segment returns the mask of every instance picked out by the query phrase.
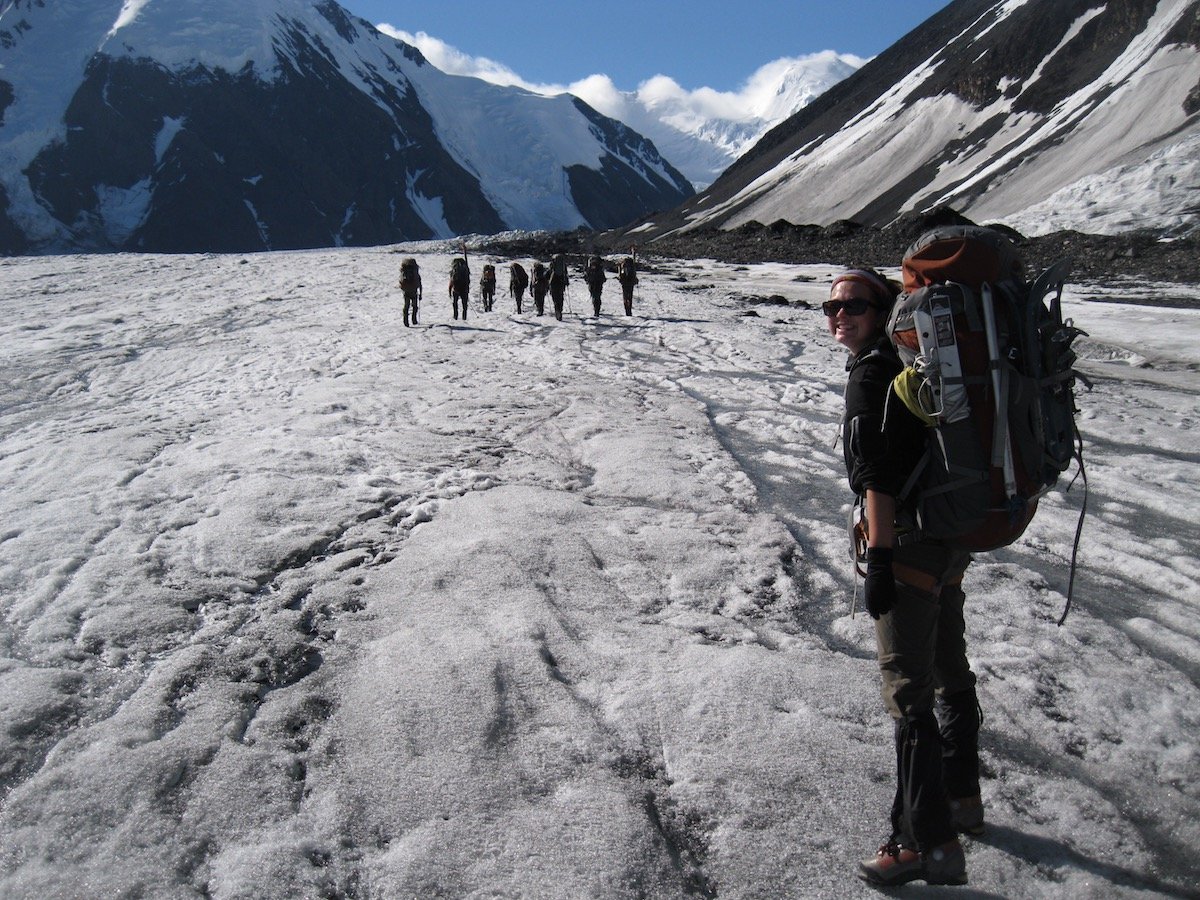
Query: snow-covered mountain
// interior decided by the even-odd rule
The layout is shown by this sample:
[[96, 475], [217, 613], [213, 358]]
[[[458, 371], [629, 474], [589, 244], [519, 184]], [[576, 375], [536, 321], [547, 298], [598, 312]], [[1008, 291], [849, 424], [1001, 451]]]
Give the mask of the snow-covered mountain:
[[978, 222], [1002, 221], [1032, 235], [1065, 228], [1111, 234], [1141, 227], [1184, 231], [1197, 226], [1200, 157], [1200, 5], [1193, 0], [957, 0], [768, 134], [705, 192], [641, 231], [646, 236], [687, 227], [732, 228], [751, 221], [829, 224], [843, 218], [883, 226], [903, 213], [948, 204]]
[[700, 190], [710, 184], [768, 131], [857, 70], [865, 62], [860, 57], [827, 51], [802, 57], [779, 59], [762, 66], [735, 94], [709, 90], [687, 91], [667, 76], [657, 76], [630, 92], [617, 91], [606, 78], [596, 85], [589, 80], [570, 88], [596, 109], [627, 124], [651, 139], [662, 154]]
[[623, 122], [652, 140], [659, 151], [699, 189], [706, 187], [769, 130], [861, 67], [867, 60], [854, 55], [827, 50], [798, 57], [782, 57], [763, 64], [734, 91], [719, 91], [709, 87], [687, 88], [662, 73], [642, 82], [635, 91], [621, 91], [607, 74], [594, 74], [569, 84], [531, 82], [506, 65], [487, 57], [474, 56], [426, 32], [407, 32], [388, 23], [378, 23], [379, 30], [417, 48], [436, 67], [448, 73], [478, 77], [492, 83], [520, 87], [549, 97], [570, 92], [601, 113]]
[[413, 49], [326, 0], [0, 0], [0, 253], [58, 249], [240, 250], [369, 244], [516, 228], [612, 227], [685, 200], [692, 188], [644, 137], [568, 95], [549, 97], [440, 72]]

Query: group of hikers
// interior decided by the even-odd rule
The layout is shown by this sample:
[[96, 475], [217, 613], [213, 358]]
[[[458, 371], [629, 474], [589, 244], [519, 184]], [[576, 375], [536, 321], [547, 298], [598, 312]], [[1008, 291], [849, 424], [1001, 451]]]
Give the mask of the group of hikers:
[[[526, 290], [530, 292], [537, 316], [545, 315], [545, 297], [550, 297], [555, 318], [561, 322], [570, 279], [566, 254], [558, 253], [553, 255], [549, 263], [534, 260], [529, 271], [517, 261], [510, 264], [509, 294], [514, 299], [517, 313], [522, 313]], [[632, 316], [635, 287], [638, 283], [636, 259], [632, 254], [614, 262], [594, 253], [587, 257], [583, 267], [583, 279], [588, 288], [594, 316], [600, 316], [603, 290], [609, 272], [614, 273], [621, 287], [625, 316]], [[419, 264], [411, 256], [401, 262], [399, 286], [403, 296], [403, 321], [405, 326], [418, 324], [418, 309], [424, 297]], [[451, 300], [453, 318], [466, 320], [471, 286], [471, 275], [465, 252], [451, 260], [448, 295]], [[484, 312], [491, 312], [494, 307], [497, 280], [496, 265], [484, 264], [479, 286]]]

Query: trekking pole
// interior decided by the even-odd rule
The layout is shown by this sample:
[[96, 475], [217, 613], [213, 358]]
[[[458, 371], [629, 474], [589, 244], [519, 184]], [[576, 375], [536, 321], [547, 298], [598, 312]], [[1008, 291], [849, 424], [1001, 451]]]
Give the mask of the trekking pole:
[[1007, 416], [1002, 413], [1007, 410], [1008, 394], [1008, 381], [1001, 369], [998, 337], [994, 316], [994, 305], [991, 285], [985, 282], [981, 286], [981, 297], [984, 313], [985, 330], [990, 360], [991, 376], [997, 412], [995, 423], [992, 463], [1002, 462], [1005, 480], [1006, 495], [1011, 503], [1017, 492], [1011, 443], [1007, 427]]
[[[636, 246], [630, 246], [630, 256], [633, 261], [634, 276], [636, 279], [637, 263], [638, 263]], [[640, 306], [641, 302], [640, 287], [640, 279], [634, 282], [634, 299]], [[852, 613], [853, 616], [853, 608]]]
[[863, 498], [856, 498], [849, 515], [848, 529], [850, 548], [849, 554], [853, 571], [853, 590], [851, 598], [850, 614], [851, 620], [856, 616], [860, 581], [865, 578], [865, 574], [862, 570], [860, 560], [865, 558], [867, 544], [865, 526], [865, 508]]

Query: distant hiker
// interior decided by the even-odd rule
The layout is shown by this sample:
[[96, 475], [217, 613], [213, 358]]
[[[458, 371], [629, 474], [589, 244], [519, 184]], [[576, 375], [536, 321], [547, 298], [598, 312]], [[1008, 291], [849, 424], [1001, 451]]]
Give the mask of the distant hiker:
[[482, 300], [485, 312], [489, 312], [493, 309], [496, 287], [496, 277], [495, 266], [492, 264], [484, 264], [482, 276], [481, 274], [480, 287]]
[[618, 280], [621, 286], [625, 313], [628, 316], [632, 315], [632, 309], [634, 289], [638, 282], [635, 259], [631, 256], [625, 256], [618, 265]]
[[524, 267], [517, 263], [512, 263], [510, 267], [510, 275], [509, 292], [515, 301], [517, 314], [521, 313], [524, 294], [529, 285], [529, 277]]
[[561, 322], [565, 293], [566, 289], [569, 283], [566, 258], [564, 254], [558, 253], [552, 257], [550, 265], [549, 288], [554, 307], [555, 317]]
[[595, 316], [600, 316], [601, 302], [603, 287], [606, 280], [604, 261], [599, 255], [590, 255], [586, 263], [584, 278], [589, 290]]
[[451, 266], [448, 292], [452, 302], [454, 319], [459, 319], [459, 307], [461, 302], [462, 319], [466, 321], [470, 283], [470, 273], [466, 257], [454, 257]]
[[403, 296], [403, 321], [406, 328], [410, 325], [410, 318], [412, 324], [418, 324], [418, 309], [422, 294], [422, 284], [418, 265], [415, 259], [407, 258], [401, 261], [399, 286]]
[[534, 262], [532, 268], [531, 291], [537, 315], [541, 317], [544, 313], [544, 302], [550, 286], [550, 274], [548, 268], [541, 262]]
[[[888, 393], [902, 366], [884, 328], [901, 287], [869, 268], [847, 270], [834, 279], [829, 302], [822, 304], [830, 334], [850, 352], [841, 439], [849, 481], [863, 512], [860, 537], [865, 540], [865, 603], [874, 625], [885, 703], [895, 722], [897, 784], [891, 814], [891, 835], [872, 859], [861, 862], [859, 876], [872, 884], [891, 885], [919, 879], [932, 884], [966, 884], [966, 858], [955, 832], [982, 833], [978, 751], [979, 709], [964, 636], [962, 578], [972, 556], [941, 542], [919, 539], [912, 542], [897, 541], [897, 498], [926, 449], [925, 425]], [[942, 721], [935, 717], [935, 698]]]

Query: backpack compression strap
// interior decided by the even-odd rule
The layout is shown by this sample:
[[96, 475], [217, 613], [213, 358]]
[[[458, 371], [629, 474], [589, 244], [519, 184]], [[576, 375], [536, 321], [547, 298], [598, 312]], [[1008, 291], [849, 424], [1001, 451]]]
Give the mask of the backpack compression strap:
[[1063, 613], [1059, 620], [1057, 625], [1062, 626], [1071, 608], [1077, 563], [1077, 558], [1081, 537], [1082, 530], [1087, 508], [1088, 492], [1088, 483], [1082, 455], [1082, 437], [1076, 425], [1074, 432], [1076, 445], [1074, 455], [1079, 471], [1076, 477], [1082, 478], [1084, 494], [1072, 548], [1067, 594], [1067, 598]]

